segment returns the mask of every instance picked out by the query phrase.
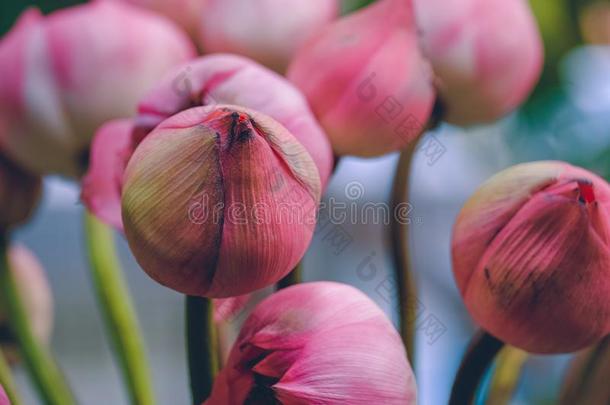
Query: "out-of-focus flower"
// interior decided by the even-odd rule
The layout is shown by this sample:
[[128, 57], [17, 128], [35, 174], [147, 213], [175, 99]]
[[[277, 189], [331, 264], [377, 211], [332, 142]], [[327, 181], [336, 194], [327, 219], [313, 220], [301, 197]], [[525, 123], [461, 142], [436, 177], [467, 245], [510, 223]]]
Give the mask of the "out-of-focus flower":
[[[20, 245], [14, 245], [9, 249], [8, 256], [10, 270], [13, 274], [19, 292], [35, 336], [44, 344], [48, 344], [51, 336], [53, 321], [53, 301], [50, 288], [44, 271], [41, 265], [34, 255], [26, 248]], [[9, 361], [13, 363], [19, 360], [18, 350], [6, 321], [6, 315], [0, 310], [0, 347]]]
[[200, 22], [202, 18], [204, 9], [204, 0], [123, 0], [132, 4], [149, 9], [165, 16], [172, 20], [185, 30], [195, 42], [199, 40], [199, 30]]
[[298, 48], [308, 39], [338, 16], [340, 9], [339, 0], [256, 0], [204, 0], [204, 11], [201, 23], [201, 41], [206, 52], [227, 52], [247, 56], [277, 71], [284, 71]]
[[439, 94], [445, 109], [443, 118], [448, 122], [460, 125], [467, 125], [496, 120], [514, 109], [525, 100], [537, 81], [542, 69], [543, 56], [542, 41], [534, 18], [526, 0], [413, 0], [424, 53], [431, 63], [438, 80], [436, 81]]
[[610, 332], [610, 236], [610, 188], [604, 180], [586, 170], [561, 162], [536, 162], [514, 166], [494, 176], [475, 193], [463, 208], [455, 224], [452, 244], [453, 268], [459, 289], [472, 316], [484, 329], [505, 342], [531, 352], [544, 353], [571, 352], [595, 343]]
[[121, 230], [120, 199], [124, 169], [135, 146], [162, 121], [183, 110], [194, 106], [224, 104], [239, 105], [268, 115], [286, 127], [307, 150], [318, 168], [323, 189], [327, 186], [334, 161], [329, 141], [310, 110], [306, 100], [296, 88], [284, 78], [248, 59], [231, 55], [210, 55], [177, 68], [166, 76], [140, 103], [135, 133], [132, 125], [127, 122], [109, 124], [98, 130], [93, 144], [90, 169], [83, 182], [83, 199], [88, 208], [101, 219]]
[[88, 4], [60, 10], [44, 18], [35, 8], [26, 11], [9, 34], [0, 43], [0, 59], [8, 62], [0, 64], [0, 145], [11, 158], [32, 172], [41, 174], [52, 172], [72, 176], [79, 176], [86, 167], [89, 144], [94, 132], [101, 124], [110, 119], [129, 116], [135, 113], [137, 102], [150, 87], [171, 68], [194, 56], [194, 48], [187, 36], [168, 20], [151, 12], [118, 2], [95, 1]]
[[0, 405], [11, 405], [11, 404], [1, 384], [0, 386]]
[[289, 272], [303, 256], [312, 237], [320, 194], [320, 179], [315, 164], [305, 149], [283, 126], [264, 114], [236, 106], [219, 105], [189, 109], [164, 121], [139, 144], [127, 166], [122, 197], [122, 218], [128, 242], [139, 264], [150, 276], [162, 284], [186, 294], [221, 298], [245, 294], [275, 283]]
[[25, 171], [16, 165], [8, 159], [0, 152], [0, 230], [5, 231], [9, 228], [22, 223], [29, 219], [37, 206], [41, 195], [41, 178]]
[[329, 137], [336, 153], [343, 155], [374, 156], [401, 149], [414, 140], [424, 130], [432, 109], [435, 97], [429, 67], [420, 53], [411, 2], [402, 0], [380, 0], [368, 7], [343, 18], [326, 28], [299, 50], [288, 71], [288, 77], [303, 91]]
[[280, 291], [260, 303], [244, 324], [230, 354], [227, 364], [216, 379], [212, 395], [203, 405], [282, 404], [393, 404], [407, 405], [416, 403], [416, 384], [400, 337], [383, 312], [367, 297], [353, 287], [329, 282], [317, 282], [297, 285]]

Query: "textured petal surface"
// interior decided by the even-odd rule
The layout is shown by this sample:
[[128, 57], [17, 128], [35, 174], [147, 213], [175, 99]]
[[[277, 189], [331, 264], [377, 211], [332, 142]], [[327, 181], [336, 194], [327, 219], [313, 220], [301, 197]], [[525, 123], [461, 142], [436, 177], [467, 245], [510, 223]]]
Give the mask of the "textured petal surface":
[[256, 1], [246, 0], [204, 0], [205, 11], [201, 23], [201, 35], [203, 46], [207, 52], [227, 52], [247, 56], [269, 67], [279, 71], [285, 70], [295, 51], [310, 37], [329, 23], [339, 14], [340, 5], [338, 0], [260, 0]]
[[608, 213], [610, 189], [603, 179], [581, 169], [558, 162], [540, 162], [520, 165], [509, 169], [493, 178], [476, 193], [461, 213], [454, 230], [453, 252], [455, 276], [470, 313], [486, 330], [512, 345], [537, 353], [571, 352], [592, 344], [608, 333], [610, 326], [610, 304], [606, 299], [610, 290], [610, 243]]
[[363, 404], [367, 403], [416, 404], [416, 387], [400, 337], [382, 311], [366, 296], [352, 287], [330, 282], [318, 282], [297, 285], [276, 293], [259, 304], [243, 326], [226, 365], [216, 381], [213, 393], [205, 405], [228, 404]]
[[420, 54], [410, 1], [382, 0], [362, 10], [347, 16], [328, 27], [299, 50], [288, 71], [288, 77], [303, 91], [320, 121], [330, 137], [336, 154], [352, 154], [362, 156], [374, 156], [401, 149], [416, 138], [423, 130], [428, 120], [435, 97], [429, 67]]
[[139, 119], [140, 133], [145, 134], [163, 120], [180, 111], [195, 105], [229, 104], [242, 106], [268, 115], [286, 127], [306, 148], [317, 165], [324, 189], [328, 182], [334, 161], [329, 141], [310, 110], [305, 98], [293, 85], [277, 74], [248, 59], [233, 55], [210, 55], [176, 68], [153, 90], [141, 101], [139, 108]]
[[543, 46], [536, 22], [526, 0], [414, 0], [417, 19], [421, 32], [421, 42], [426, 56], [431, 62], [438, 79], [438, 88], [446, 113], [445, 119], [449, 122], [461, 125], [467, 125], [495, 120], [513, 110], [526, 99], [539, 77], [543, 62]]
[[159, 282], [183, 293], [221, 298], [245, 294], [272, 284], [289, 272], [303, 256], [312, 236], [320, 190], [319, 178], [315, 165], [305, 150], [283, 126], [260, 113], [234, 106], [196, 107], [174, 116], [161, 124], [138, 146], [127, 167], [123, 197], [123, 219], [128, 240], [134, 254], [145, 271]]
[[121, 215], [121, 193], [123, 182], [123, 174], [129, 158], [133, 152], [132, 137], [133, 124], [130, 119], [112, 121], [104, 125], [97, 131], [92, 143], [89, 169], [82, 181], [82, 189], [81, 198], [89, 210], [100, 219], [121, 231], [123, 230]]

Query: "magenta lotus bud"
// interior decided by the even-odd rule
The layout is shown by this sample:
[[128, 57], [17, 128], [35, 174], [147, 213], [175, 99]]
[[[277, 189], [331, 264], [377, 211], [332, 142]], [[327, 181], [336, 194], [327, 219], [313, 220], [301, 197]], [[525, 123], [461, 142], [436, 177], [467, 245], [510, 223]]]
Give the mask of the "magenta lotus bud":
[[199, 31], [200, 21], [202, 17], [204, 8], [204, 0], [125, 0], [131, 4], [151, 10], [165, 16], [173, 21], [185, 30], [190, 35], [193, 40], [199, 41]]
[[0, 151], [0, 231], [4, 232], [11, 227], [21, 224], [29, 219], [38, 205], [40, 199], [42, 186], [40, 177], [27, 172], [9, 160]]
[[185, 294], [221, 298], [245, 294], [273, 284], [290, 272], [303, 256], [312, 237], [320, 194], [320, 180], [315, 164], [308, 153], [286, 128], [264, 114], [236, 106], [219, 105], [189, 109], [164, 121], [140, 143], [129, 162], [125, 173], [122, 200], [122, 218], [128, 242], [139, 264], [156, 281]]
[[370, 157], [402, 149], [416, 138], [424, 129], [430, 116], [435, 98], [429, 67], [420, 54], [411, 2], [402, 0], [381, 0], [368, 7], [341, 19], [327, 28], [301, 48], [289, 68], [288, 77], [304, 92], [321, 124], [327, 132], [336, 153]]
[[[20, 245], [14, 245], [9, 248], [8, 257], [10, 268], [30, 321], [34, 335], [44, 344], [48, 344], [51, 336], [53, 321], [53, 301], [50, 288], [44, 271], [41, 265], [34, 255], [26, 248]], [[17, 347], [6, 321], [6, 316], [0, 308], [0, 347], [9, 361], [14, 364], [19, 358]]]
[[417, 394], [415, 380], [400, 337], [383, 312], [365, 295], [353, 287], [331, 282], [317, 282], [296, 285], [275, 293], [259, 304], [245, 322], [230, 354], [227, 364], [216, 379], [212, 395], [203, 405], [279, 404], [362, 404], [415, 405]]
[[88, 4], [60, 10], [44, 17], [34, 8], [26, 11], [9, 34], [0, 43], [0, 59], [12, 62], [0, 65], [0, 137], [2, 146], [10, 157], [32, 172], [42, 174], [50, 172], [79, 177], [86, 168], [89, 143], [95, 131], [102, 123], [113, 118], [128, 117], [135, 113], [137, 102], [150, 87], [171, 68], [193, 57], [195, 50], [187, 36], [170, 21], [153, 13], [120, 2], [95, 1]]
[[543, 63], [543, 44], [533, 15], [526, 0], [414, 0], [416, 15], [421, 34], [421, 42], [424, 53], [431, 63], [437, 78], [437, 86], [444, 111], [443, 119], [453, 124], [464, 125], [493, 121], [513, 110], [526, 99], [539, 78]]
[[454, 275], [471, 316], [489, 333], [514, 346], [535, 353], [549, 353], [572, 352], [592, 344], [610, 333], [610, 189], [603, 179], [583, 169], [561, 162], [548, 161], [523, 164], [512, 167], [494, 176], [473, 195], [461, 211], [454, 228], [452, 247]]
[[312, 36], [325, 27], [338, 16], [340, 9], [340, 0], [257, 0], [204, 0], [204, 11], [201, 23], [201, 42], [208, 53], [223, 52], [238, 54], [249, 57], [279, 72], [283, 72], [299, 47]]

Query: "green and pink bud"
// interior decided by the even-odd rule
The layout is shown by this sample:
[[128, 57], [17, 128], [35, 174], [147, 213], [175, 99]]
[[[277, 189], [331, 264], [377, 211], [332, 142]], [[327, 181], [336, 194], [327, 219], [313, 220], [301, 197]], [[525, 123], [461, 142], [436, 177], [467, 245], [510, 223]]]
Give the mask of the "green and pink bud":
[[60, 10], [43, 17], [37, 9], [30, 9], [23, 14], [14, 27], [0, 42], [0, 60], [11, 61], [0, 66], [0, 146], [17, 163], [36, 174], [57, 173], [70, 176], [80, 176], [86, 170], [89, 144], [97, 128], [107, 120], [134, 115], [137, 103], [149, 88], [171, 68], [193, 57], [196, 51], [187, 36], [170, 21], [153, 13], [119, 2], [102, 0]]
[[411, 1], [402, 0], [380, 0], [368, 7], [340, 19], [321, 32], [299, 50], [288, 71], [288, 76], [304, 93], [330, 139], [335, 152], [340, 155], [375, 156], [402, 149], [416, 139], [426, 127], [435, 99], [430, 68], [420, 52]]
[[317, 282], [297, 285], [277, 292], [259, 304], [245, 322], [231, 351], [227, 363], [216, 379], [212, 395], [203, 405], [280, 404], [343, 404], [364, 405], [368, 404], [413, 405], [417, 403], [417, 390], [415, 380], [400, 337], [384, 313], [363, 293], [350, 286], [329, 282]]
[[340, 0], [334, 0], [213, 0], [202, 0], [205, 12], [200, 16], [200, 37], [204, 50], [208, 53], [226, 52], [246, 56], [262, 64], [279, 72], [284, 72], [297, 50], [311, 37], [324, 28], [338, 16], [340, 11]]
[[303, 256], [312, 238], [320, 195], [320, 178], [315, 164], [309, 154], [284, 126], [264, 114], [236, 106], [193, 107], [160, 123], [140, 144], [129, 161], [125, 174], [122, 198], [122, 218], [128, 242], [139, 264], [156, 281], [185, 294], [221, 298], [245, 294], [275, 283], [292, 270]]
[[583, 169], [561, 162], [548, 161], [523, 164], [512, 167], [491, 178], [470, 199], [463, 208], [455, 224], [452, 243], [453, 269], [458, 286], [471, 316], [489, 333], [510, 344], [534, 353], [555, 353], [576, 351], [594, 343], [610, 333], [610, 237], [610, 186], [600, 177]]
[[436, 83], [444, 114], [443, 118], [450, 123], [464, 125], [493, 121], [512, 111], [527, 98], [540, 76], [543, 64], [543, 44], [535, 19], [526, 0], [413, 0], [418, 24], [421, 34], [421, 44], [425, 55], [432, 64], [436, 78]]

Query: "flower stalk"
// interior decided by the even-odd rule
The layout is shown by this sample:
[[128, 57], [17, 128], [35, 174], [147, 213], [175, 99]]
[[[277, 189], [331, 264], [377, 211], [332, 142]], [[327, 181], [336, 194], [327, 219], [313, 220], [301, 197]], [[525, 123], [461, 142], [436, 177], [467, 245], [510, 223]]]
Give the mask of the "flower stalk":
[[7, 314], [10, 327], [22, 354], [27, 368], [39, 393], [41, 399], [45, 405], [75, 405], [76, 401], [60, 369], [52, 355], [44, 345], [39, 342], [33, 333], [27, 314], [14, 278], [10, 269], [7, 254], [7, 247], [8, 239], [6, 234], [1, 234], [0, 239], [0, 297]]
[[143, 340], [138, 323], [135, 311], [115, 250], [113, 237], [110, 229], [90, 214], [85, 213], [85, 226], [92, 279], [100, 307], [106, 322], [108, 332], [111, 338], [118, 361], [127, 385], [132, 405], [150, 405], [155, 403], [151, 377], [150, 373]]
[[302, 275], [303, 265], [301, 261], [295, 268], [287, 275], [277, 283], [277, 290], [279, 290], [298, 284], [302, 282]]
[[518, 386], [520, 376], [524, 366], [529, 356], [527, 352], [510, 346], [505, 346], [500, 352], [497, 359], [487, 398], [485, 404], [502, 405], [509, 404]]
[[214, 380], [219, 368], [216, 330], [213, 317], [213, 304], [211, 299], [193, 296], [186, 296], [186, 333], [188, 357], [188, 362], [192, 400], [193, 405], [199, 405], [211, 395]]
[[477, 390], [486, 372], [489, 368], [498, 352], [502, 349], [504, 343], [486, 332], [480, 331], [473, 337], [461, 364], [453, 384], [449, 405], [473, 405]]

